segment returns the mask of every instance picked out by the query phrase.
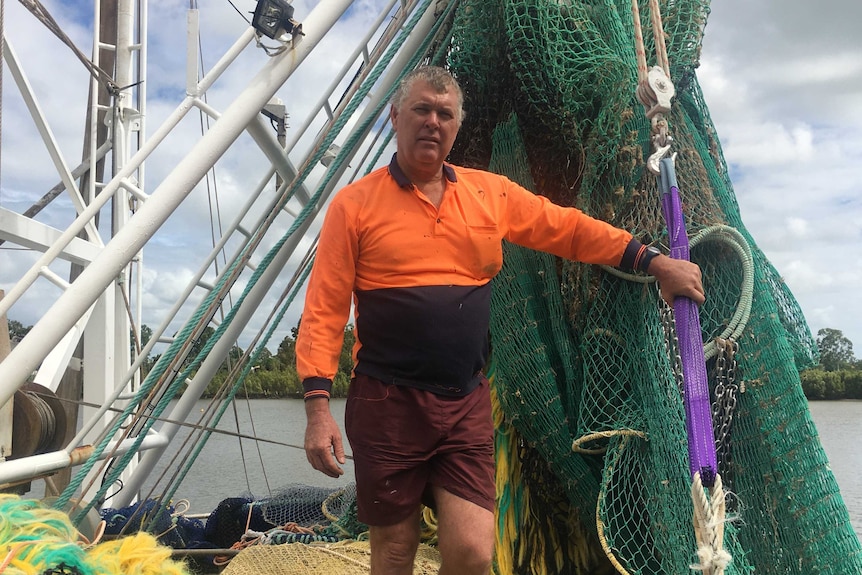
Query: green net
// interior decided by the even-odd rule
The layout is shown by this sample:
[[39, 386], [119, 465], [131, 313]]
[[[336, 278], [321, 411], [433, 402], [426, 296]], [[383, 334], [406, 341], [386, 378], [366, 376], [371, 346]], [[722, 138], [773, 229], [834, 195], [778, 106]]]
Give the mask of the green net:
[[[674, 354], [672, 322], [653, 283], [601, 268], [566, 262], [506, 244], [503, 270], [495, 282], [492, 306], [493, 378], [498, 411], [498, 492], [500, 496], [497, 572], [686, 574], [697, 561], [683, 404]], [[734, 558], [725, 573], [840, 574], [862, 573], [862, 551], [811, 420], [799, 381], [799, 370], [816, 363], [816, 348], [797, 302], [744, 227], [715, 130], [695, 75], [709, 5], [701, 0], [660, 1], [676, 96], [669, 120], [677, 173], [694, 260], [702, 267], [708, 299], [699, 311], [714, 398], [719, 467], [728, 495], [724, 546]], [[448, 65], [464, 88], [468, 113], [451, 158], [455, 163], [492, 169], [563, 205], [571, 205], [632, 232], [644, 242], [668, 246], [656, 178], [645, 169], [651, 126], [635, 96], [636, 70], [631, 1], [516, 0], [495, 2], [464, 0], [454, 20]], [[647, 55], [654, 53], [647, 1], [640, 1]]]

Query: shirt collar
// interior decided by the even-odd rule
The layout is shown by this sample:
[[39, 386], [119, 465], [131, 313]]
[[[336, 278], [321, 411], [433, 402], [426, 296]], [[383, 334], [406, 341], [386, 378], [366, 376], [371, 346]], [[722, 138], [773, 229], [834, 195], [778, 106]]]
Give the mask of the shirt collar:
[[[388, 168], [390, 174], [396, 182], [401, 188], [408, 189], [412, 188], [413, 184], [399, 166], [396, 160], [397, 153], [394, 153], [391, 160]], [[443, 167], [443, 173], [446, 179], [451, 182], [457, 182], [457, 176], [452, 166], [444, 162]]]

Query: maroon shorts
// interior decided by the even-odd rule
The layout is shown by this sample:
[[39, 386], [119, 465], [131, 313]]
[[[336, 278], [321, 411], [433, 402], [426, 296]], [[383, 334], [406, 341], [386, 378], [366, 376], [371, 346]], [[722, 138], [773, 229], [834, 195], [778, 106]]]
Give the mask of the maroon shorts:
[[392, 525], [406, 519], [423, 503], [434, 508], [430, 485], [438, 486], [461, 498], [493, 512], [495, 504], [495, 472], [492, 416], [488, 381], [484, 378], [472, 393], [464, 397], [448, 397], [413, 388], [388, 384], [358, 373], [350, 385], [345, 415], [345, 428], [353, 453], [357, 492], [358, 519], [367, 525], [376, 526]]

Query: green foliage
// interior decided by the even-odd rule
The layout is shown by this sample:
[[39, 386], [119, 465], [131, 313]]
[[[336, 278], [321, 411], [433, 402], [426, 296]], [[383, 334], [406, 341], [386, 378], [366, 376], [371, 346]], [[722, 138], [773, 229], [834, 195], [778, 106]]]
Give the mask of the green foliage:
[[339, 371], [335, 376], [333, 380], [333, 386], [331, 396], [334, 397], [346, 397], [350, 381], [349, 376], [344, 373]]
[[10, 341], [15, 342], [20, 341], [32, 328], [32, 326], [25, 327], [19, 322], [15, 320], [8, 320], [8, 326]]
[[828, 371], [834, 371], [853, 366], [855, 362], [852, 342], [839, 330], [828, 328], [823, 328], [818, 331], [816, 340], [820, 355], [820, 365]]
[[824, 387], [825, 399], [833, 400], [838, 399], [843, 399], [845, 390], [844, 383], [840, 372], [829, 371], [824, 374]]
[[[267, 350], [261, 351], [256, 365], [247, 375], [238, 395], [243, 397], [266, 398], [302, 397], [303, 391], [296, 369], [296, 339], [299, 327], [298, 323], [279, 345], [277, 353], [273, 355]], [[346, 397], [353, 366], [352, 349], [355, 342], [355, 337], [352, 324], [345, 327], [341, 353], [339, 357], [338, 370], [333, 380], [332, 397]], [[230, 369], [243, 354], [241, 348], [234, 347], [231, 351], [230, 355], [208, 386], [203, 397], [210, 397], [219, 392], [229, 373]]]
[[845, 391], [845, 397], [849, 399], [862, 399], [862, 369], [858, 366], [854, 369], [841, 372], [843, 376]]
[[[148, 343], [152, 337], [153, 333], [151, 328], [144, 323], [140, 329], [140, 339], [136, 343], [136, 337], [134, 331], [130, 329], [130, 347], [131, 357], [135, 360], [143, 349]], [[141, 363], [141, 377], [144, 378], [149, 373], [158, 357], [147, 356]]]
[[852, 343], [845, 337], [841, 331], [829, 328], [818, 330], [817, 341], [821, 356], [820, 363], [817, 367], [802, 371], [800, 377], [803, 390], [806, 397], [811, 400], [832, 399], [862, 399], [862, 362], [855, 360]]
[[824, 399], [826, 394], [825, 375], [825, 370], [818, 368], [813, 368], [800, 372], [800, 378], [804, 394], [809, 399], [817, 400]]
[[800, 376], [803, 390], [806, 397], [811, 400], [862, 399], [862, 370], [855, 368], [836, 371], [828, 371], [821, 366], [800, 372]]
[[350, 323], [345, 328], [343, 344], [338, 366], [338, 372], [344, 375], [349, 381], [354, 365], [352, 352], [354, 344], [356, 340], [353, 327]]
[[296, 359], [295, 352], [296, 340], [294, 336], [286, 336], [279, 346], [276, 356], [281, 369], [292, 367], [295, 367]]
[[249, 373], [237, 395], [243, 397], [266, 398], [293, 398], [302, 397], [302, 388], [295, 371], [267, 371], [258, 369]]

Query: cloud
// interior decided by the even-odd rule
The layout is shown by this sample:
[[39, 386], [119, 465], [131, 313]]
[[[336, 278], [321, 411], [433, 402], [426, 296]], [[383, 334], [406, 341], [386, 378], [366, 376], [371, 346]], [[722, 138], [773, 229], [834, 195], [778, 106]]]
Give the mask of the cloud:
[[862, 309], [855, 294], [862, 272], [862, 262], [856, 252], [862, 240], [862, 111], [862, 41], [855, 27], [862, 18], [862, 3], [832, 0], [816, 4], [799, 0], [771, 0], [760, 2], [730, 0], [713, 3], [705, 32], [702, 62], [698, 75], [728, 163], [744, 223], [798, 299], [813, 332], [825, 327], [840, 329], [857, 347], [862, 346]]

